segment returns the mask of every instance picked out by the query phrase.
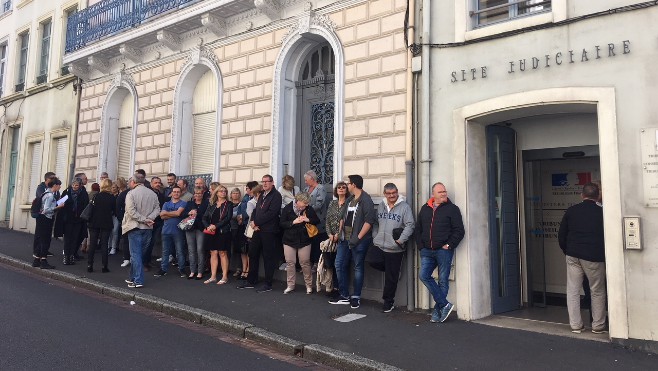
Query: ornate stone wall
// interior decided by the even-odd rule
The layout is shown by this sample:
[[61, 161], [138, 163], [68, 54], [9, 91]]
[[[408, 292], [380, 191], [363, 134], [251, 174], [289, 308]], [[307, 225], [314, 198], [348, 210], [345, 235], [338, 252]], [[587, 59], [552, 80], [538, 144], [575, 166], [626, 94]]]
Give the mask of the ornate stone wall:
[[[393, 181], [405, 193], [404, 174], [406, 55], [402, 33], [406, 2], [402, 0], [381, 0], [368, 2], [328, 14], [342, 45], [345, 58], [343, 174], [362, 174], [365, 179], [365, 189], [372, 194], [380, 194], [384, 184]], [[241, 185], [250, 180], [259, 180], [262, 175], [270, 172], [270, 154], [272, 143], [272, 109], [274, 65], [281, 48], [281, 44], [289, 29], [282, 28], [214, 48], [222, 75], [223, 97], [221, 132], [220, 181], [228, 186]], [[129, 70], [135, 83], [139, 105], [135, 155], [135, 168], [144, 168], [149, 175], [163, 175], [169, 172], [169, 163], [174, 92], [180, 73], [189, 52], [182, 52], [179, 59], [151, 62], [152, 67], [141, 65], [138, 72]], [[101, 112], [111, 81], [86, 84], [83, 90], [76, 169], [87, 172], [91, 179], [96, 177]]]

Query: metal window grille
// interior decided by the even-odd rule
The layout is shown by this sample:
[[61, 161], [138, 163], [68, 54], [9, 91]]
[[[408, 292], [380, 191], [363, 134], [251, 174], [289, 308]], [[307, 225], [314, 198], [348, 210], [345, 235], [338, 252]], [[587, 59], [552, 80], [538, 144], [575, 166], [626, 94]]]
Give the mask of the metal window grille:
[[483, 26], [505, 21], [516, 18], [528, 15], [552, 10], [551, 9], [551, 0], [475, 0], [477, 10], [471, 11], [470, 14], [476, 26]]

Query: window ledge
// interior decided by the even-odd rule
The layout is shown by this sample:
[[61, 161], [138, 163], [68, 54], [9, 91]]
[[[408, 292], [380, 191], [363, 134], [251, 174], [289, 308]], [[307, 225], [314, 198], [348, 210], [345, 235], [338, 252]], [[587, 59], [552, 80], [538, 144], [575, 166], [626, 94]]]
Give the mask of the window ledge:
[[547, 23], [552, 23], [554, 20], [553, 12], [543, 13], [524, 17], [486, 26], [468, 31], [465, 34], [465, 39], [466, 41], [494, 35], [506, 32]]
[[23, 0], [16, 4], [16, 8], [19, 9], [20, 9], [32, 2], [34, 0]]
[[0, 15], [0, 20], [5, 19], [3, 18], [7, 17], [12, 14], [13, 10], [14, 9], [11, 9], [1, 14]]

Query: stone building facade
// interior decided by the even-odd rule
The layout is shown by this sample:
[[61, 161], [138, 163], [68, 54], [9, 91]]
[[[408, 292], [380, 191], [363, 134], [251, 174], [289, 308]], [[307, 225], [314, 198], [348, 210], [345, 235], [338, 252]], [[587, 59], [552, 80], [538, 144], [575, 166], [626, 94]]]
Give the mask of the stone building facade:
[[[205, 174], [229, 187], [243, 187], [246, 182], [272, 174], [278, 187], [282, 177], [290, 173], [303, 188], [303, 174], [310, 169], [314, 169], [327, 189], [350, 174], [361, 174], [365, 180], [364, 189], [375, 196], [381, 195], [384, 183], [396, 182], [402, 194], [406, 193], [405, 145], [407, 141], [407, 98], [408, 56], [403, 33], [407, 2], [402, 0], [357, 1], [259, 1], [181, 1], [178, 10], [149, 18], [138, 25], [96, 40], [83, 29], [94, 23], [94, 11], [78, 13], [78, 29], [70, 28], [65, 61], [83, 81], [75, 170], [88, 174], [91, 181], [105, 170], [111, 178], [130, 176], [135, 169], [144, 169], [149, 176]], [[378, 297], [383, 284], [381, 275], [371, 275], [366, 282], [365, 296]], [[400, 284], [399, 303], [405, 303], [406, 284]]]

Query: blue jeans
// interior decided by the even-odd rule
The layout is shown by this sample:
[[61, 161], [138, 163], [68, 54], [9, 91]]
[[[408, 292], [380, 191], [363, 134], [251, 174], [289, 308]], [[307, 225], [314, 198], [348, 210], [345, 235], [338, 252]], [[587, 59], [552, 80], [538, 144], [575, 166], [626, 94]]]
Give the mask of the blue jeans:
[[342, 297], [349, 298], [349, 272], [350, 264], [353, 260], [354, 266], [354, 272], [353, 293], [352, 297], [356, 298], [360, 298], [364, 279], [364, 269], [365, 259], [368, 248], [371, 244], [372, 238], [363, 238], [358, 245], [350, 249], [348, 241], [339, 241], [335, 263], [336, 273], [337, 273], [339, 293]]
[[127, 234], [129, 245], [131, 267], [130, 270], [130, 275], [129, 279], [136, 284], [144, 284], [143, 264], [142, 259], [145, 250], [150, 242], [152, 233], [151, 229], [138, 229], [129, 232]]
[[[426, 248], [420, 250], [421, 261], [420, 278], [429, 291], [436, 303], [435, 309], [439, 310], [449, 303], [447, 298], [449, 287], [449, 278], [452, 260], [455, 251], [451, 249], [446, 250], [442, 249], [433, 250]], [[438, 284], [431, 275], [437, 266], [439, 275]]]
[[173, 254], [174, 247], [176, 252], [176, 257], [178, 261], [179, 270], [183, 270], [185, 267], [185, 255], [184, 251], [185, 237], [184, 231], [179, 233], [171, 234], [162, 234], [162, 247], [163, 251], [162, 255], [161, 268], [164, 272], [167, 272], [169, 265], [169, 256]]

